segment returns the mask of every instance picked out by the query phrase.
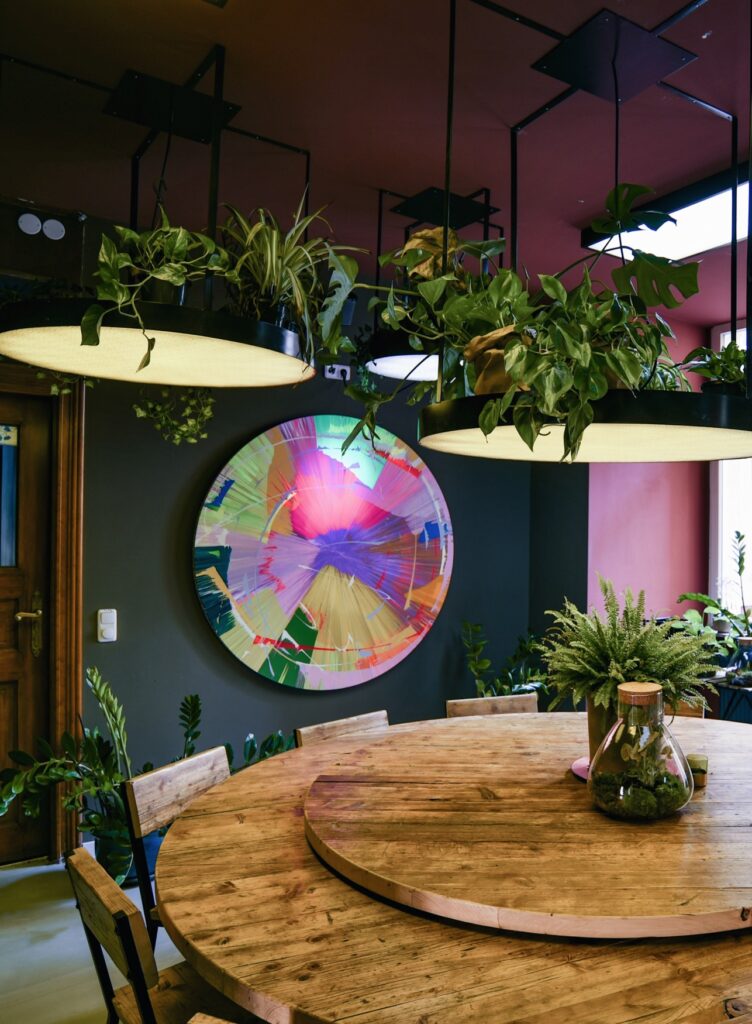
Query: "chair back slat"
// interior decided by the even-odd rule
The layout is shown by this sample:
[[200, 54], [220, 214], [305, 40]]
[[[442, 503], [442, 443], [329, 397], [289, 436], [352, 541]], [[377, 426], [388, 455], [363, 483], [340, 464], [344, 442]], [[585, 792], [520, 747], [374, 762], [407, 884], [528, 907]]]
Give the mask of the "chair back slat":
[[538, 712], [538, 697], [537, 692], [480, 698], [450, 700], [446, 701], [446, 711], [447, 717], [454, 717], [496, 714]]
[[336, 738], [342, 738], [355, 735], [366, 735], [384, 732], [389, 726], [388, 714], [385, 709], [373, 712], [295, 729], [295, 739], [297, 747]]
[[97, 861], [84, 848], [78, 848], [67, 857], [66, 864], [82, 919], [87, 928], [106, 951], [119, 970], [127, 977], [132, 977], [132, 968], [117, 927], [129, 929], [148, 989], [158, 984], [158, 972], [144, 921], [138, 909]]
[[128, 802], [134, 835], [140, 838], [155, 830], [171, 823], [191, 802], [208, 789], [229, 777], [230, 773], [226, 750], [223, 746], [218, 746], [128, 780], [124, 783], [125, 798]]

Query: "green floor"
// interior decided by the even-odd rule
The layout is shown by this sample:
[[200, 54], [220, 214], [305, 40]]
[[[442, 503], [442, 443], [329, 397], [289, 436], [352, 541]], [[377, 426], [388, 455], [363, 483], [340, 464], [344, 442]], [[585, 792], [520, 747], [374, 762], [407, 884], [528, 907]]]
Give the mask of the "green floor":
[[[105, 1017], [104, 1005], [78, 914], [75, 908], [67, 876], [62, 865], [35, 862], [23, 865], [0, 867], [0, 1024], [103, 1024]], [[161, 929], [157, 946], [157, 959], [160, 969], [181, 958]], [[127, 889], [129, 896], [140, 905], [137, 888]], [[123, 984], [123, 980], [113, 968], [113, 984]]]

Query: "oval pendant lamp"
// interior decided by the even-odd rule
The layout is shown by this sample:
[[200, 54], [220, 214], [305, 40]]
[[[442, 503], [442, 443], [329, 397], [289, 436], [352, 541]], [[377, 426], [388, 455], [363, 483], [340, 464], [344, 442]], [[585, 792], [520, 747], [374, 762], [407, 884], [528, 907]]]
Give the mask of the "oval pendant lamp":
[[90, 377], [150, 384], [214, 387], [257, 387], [295, 384], [315, 376], [315, 368], [302, 361], [298, 334], [267, 323], [243, 319], [229, 314], [162, 303], [138, 303], [148, 336], [156, 339], [148, 366], [138, 369], [147, 347], [146, 338], [133, 319], [117, 313], [108, 314], [102, 323], [100, 345], [82, 345], [80, 320], [92, 301], [75, 299], [46, 302], [24, 302], [7, 307], [0, 318], [0, 354], [45, 369]]

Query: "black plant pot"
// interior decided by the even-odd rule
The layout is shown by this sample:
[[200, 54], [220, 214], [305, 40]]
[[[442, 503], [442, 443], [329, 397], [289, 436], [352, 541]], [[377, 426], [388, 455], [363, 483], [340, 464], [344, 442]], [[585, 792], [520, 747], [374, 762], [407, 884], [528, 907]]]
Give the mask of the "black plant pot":
[[139, 299], [144, 301], [182, 306], [185, 304], [186, 285], [177, 286], [165, 281], [151, 278], [144, 284], [139, 293]]
[[739, 397], [744, 397], [745, 393], [744, 385], [740, 383], [732, 383], [716, 381], [708, 381], [703, 383], [701, 389], [704, 394], [713, 395], [727, 395]]

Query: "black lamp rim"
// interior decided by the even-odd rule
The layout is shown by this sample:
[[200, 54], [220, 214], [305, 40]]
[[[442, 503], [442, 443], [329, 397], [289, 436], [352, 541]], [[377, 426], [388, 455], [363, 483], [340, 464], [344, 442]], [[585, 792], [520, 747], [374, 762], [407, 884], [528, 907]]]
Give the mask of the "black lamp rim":
[[[262, 321], [248, 319], [221, 311], [210, 311], [167, 303], [139, 302], [137, 306], [147, 330], [216, 338], [225, 341], [256, 346], [295, 358], [302, 358], [300, 337], [296, 332]], [[95, 303], [109, 310], [104, 321], [105, 327], [134, 329], [139, 324], [133, 319], [115, 311], [115, 306], [93, 299], [75, 299], [24, 301], [7, 306], [0, 313], [0, 334], [11, 331], [48, 327], [78, 327], [86, 310]]]
[[[594, 423], [609, 424], [648, 424], [752, 431], [752, 402], [742, 394], [738, 395], [686, 392], [668, 392], [650, 391], [633, 393], [627, 390], [610, 390], [602, 399], [593, 402]], [[479, 415], [488, 400], [504, 398], [502, 394], [489, 394], [447, 400], [425, 406], [419, 414], [418, 440], [449, 432], [477, 428]], [[500, 424], [506, 427], [513, 424], [510, 410]]]

